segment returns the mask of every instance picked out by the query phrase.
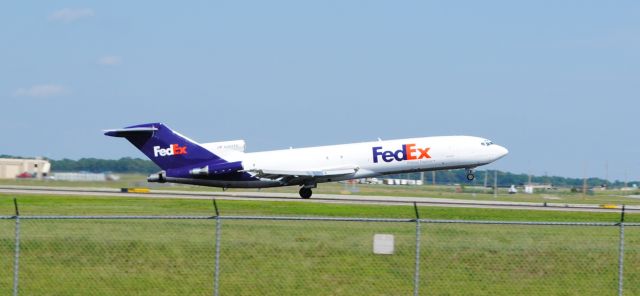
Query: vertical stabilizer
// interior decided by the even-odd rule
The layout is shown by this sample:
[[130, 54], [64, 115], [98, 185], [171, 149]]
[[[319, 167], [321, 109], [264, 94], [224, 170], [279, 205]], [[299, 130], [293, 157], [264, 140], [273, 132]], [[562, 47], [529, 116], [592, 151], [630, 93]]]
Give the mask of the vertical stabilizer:
[[105, 131], [105, 135], [116, 137], [124, 137], [129, 141], [155, 163], [164, 170], [196, 165], [204, 162], [215, 163], [226, 163], [226, 161], [192, 140], [172, 130], [168, 127], [161, 123], [150, 123], [137, 125], [127, 127], [123, 129], [109, 130]]

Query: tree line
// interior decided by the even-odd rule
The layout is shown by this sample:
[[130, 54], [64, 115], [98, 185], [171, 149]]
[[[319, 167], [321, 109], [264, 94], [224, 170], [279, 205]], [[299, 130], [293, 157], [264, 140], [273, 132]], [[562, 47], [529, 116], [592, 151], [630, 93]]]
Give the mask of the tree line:
[[125, 157], [116, 160], [112, 160], [92, 158], [83, 158], [76, 160], [67, 159], [57, 160], [49, 160], [51, 164], [51, 170], [54, 172], [70, 172], [83, 171], [99, 173], [100, 172], [127, 173], [141, 173], [148, 174], [160, 171], [161, 169], [151, 161], [138, 158]]
[[[97, 173], [107, 172], [120, 173], [141, 173], [148, 174], [160, 171], [161, 169], [151, 161], [145, 159], [125, 157], [115, 160], [93, 158], [82, 158], [77, 160], [67, 159], [56, 160], [44, 158], [51, 163], [51, 172], [76, 172], [81, 171]], [[25, 159], [30, 157], [20, 157], [8, 155], [0, 155], [0, 158], [8, 158]]]

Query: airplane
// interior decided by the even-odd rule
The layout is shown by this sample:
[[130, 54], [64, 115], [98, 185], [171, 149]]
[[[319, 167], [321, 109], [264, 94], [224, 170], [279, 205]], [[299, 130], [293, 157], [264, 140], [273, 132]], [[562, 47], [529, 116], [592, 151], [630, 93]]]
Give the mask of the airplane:
[[148, 182], [166, 182], [227, 188], [261, 188], [300, 185], [299, 195], [304, 199], [312, 197], [312, 190], [320, 183], [375, 177], [392, 174], [465, 168], [467, 180], [471, 181], [475, 178], [474, 171], [476, 167], [491, 163], [507, 155], [509, 150], [484, 138], [469, 136], [442, 136], [366, 142], [348, 144], [245, 153], [245, 140], [205, 143], [200, 144], [160, 123], [148, 123], [130, 126], [122, 129], [104, 130], [105, 135], [115, 137], [124, 137], [163, 170], [148, 177]]

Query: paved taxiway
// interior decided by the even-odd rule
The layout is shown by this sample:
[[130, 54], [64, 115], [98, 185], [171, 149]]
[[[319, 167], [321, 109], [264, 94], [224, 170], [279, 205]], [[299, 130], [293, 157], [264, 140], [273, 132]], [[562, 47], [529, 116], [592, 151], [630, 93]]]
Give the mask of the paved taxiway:
[[[544, 210], [559, 211], [614, 212], [620, 212], [619, 208], [607, 209], [594, 204], [573, 204], [518, 202], [468, 200], [422, 197], [390, 196], [343, 195], [329, 194], [316, 194], [310, 199], [301, 199], [296, 193], [250, 192], [213, 192], [191, 191], [153, 190], [149, 193], [122, 193], [119, 189], [109, 188], [44, 187], [40, 186], [0, 186], [0, 193], [20, 195], [25, 194], [66, 195], [101, 196], [124, 196], [146, 198], [173, 198], [196, 199], [243, 200], [278, 201], [323, 203], [356, 204], [394, 205], [403, 205], [412, 206], [414, 202], [421, 206], [456, 207], [479, 208], [508, 209]], [[640, 212], [640, 206], [627, 206], [625, 210], [633, 212]]]

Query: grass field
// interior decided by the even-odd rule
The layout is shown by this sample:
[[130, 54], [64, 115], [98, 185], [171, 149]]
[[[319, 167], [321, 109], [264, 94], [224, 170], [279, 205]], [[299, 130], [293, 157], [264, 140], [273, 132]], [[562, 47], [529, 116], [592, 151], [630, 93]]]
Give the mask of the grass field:
[[[214, 215], [215, 211], [211, 200], [189, 199], [158, 199], [142, 197], [119, 196], [107, 197], [39, 195], [18, 195], [0, 194], [0, 215], [14, 215], [13, 198], [17, 198], [21, 215]], [[392, 218], [415, 218], [413, 206], [403, 206], [343, 204], [330, 204], [295, 202], [275, 202], [232, 200], [218, 200], [217, 202], [221, 215], [312, 216], [339, 217]], [[545, 221], [590, 222], [618, 222], [621, 215], [616, 211], [605, 213], [542, 211], [530, 210], [455, 208], [419, 206], [420, 218], [433, 219], [494, 220], [505, 221]], [[626, 222], [640, 222], [640, 214], [626, 213]]]
[[[213, 287], [215, 220], [21, 220], [20, 294], [28, 295], [210, 295]], [[406, 295], [412, 293], [415, 251], [415, 223], [222, 220], [220, 289], [222, 295]], [[614, 294], [617, 286], [618, 227], [431, 224], [422, 223], [421, 239], [420, 291], [422, 295], [502, 295], [525, 294], [554, 295], [593, 295]], [[111, 197], [21, 195], [17, 197], [22, 215], [214, 215], [211, 200], [159, 199], [115, 196]], [[219, 200], [218, 204], [222, 215], [355, 217], [385, 218], [414, 218], [412, 206], [389, 206]], [[617, 222], [618, 213], [599, 213], [424, 207], [419, 207], [421, 218], [517, 221]], [[626, 232], [625, 275], [626, 295], [640, 294], [640, 228], [629, 226]], [[14, 220], [0, 220], [0, 259], [0, 294], [9, 294], [11, 286]], [[372, 255], [372, 238], [375, 233], [386, 233], [395, 235], [395, 255]], [[13, 195], [0, 195], [0, 215], [13, 215]], [[640, 222], [640, 214], [627, 214], [627, 222]]]

